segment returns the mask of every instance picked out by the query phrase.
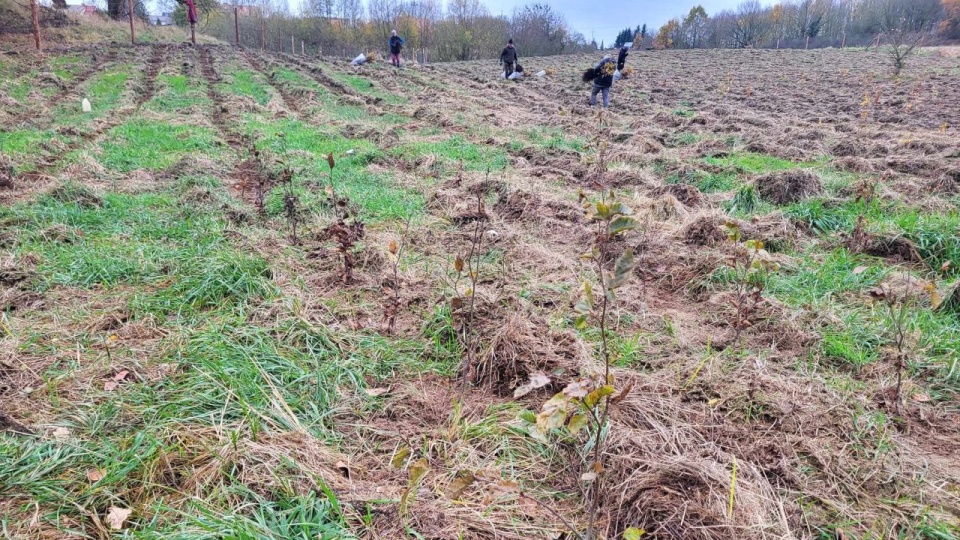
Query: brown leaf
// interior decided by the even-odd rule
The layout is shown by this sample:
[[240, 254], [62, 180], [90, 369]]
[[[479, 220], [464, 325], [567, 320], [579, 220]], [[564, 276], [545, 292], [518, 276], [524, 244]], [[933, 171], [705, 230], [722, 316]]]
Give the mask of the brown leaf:
[[105, 519], [106, 522], [112, 530], [122, 530], [125, 521], [128, 519], [132, 512], [132, 510], [111, 506], [109, 512]]
[[459, 273], [463, 272], [464, 268], [465, 262], [463, 258], [459, 256], [455, 257], [454, 266], [455, 271]]
[[327, 154], [327, 162], [330, 169], [334, 169], [335, 168], [335, 164], [334, 157], [332, 153]]
[[515, 482], [504, 480], [491, 484], [488, 489], [491, 495], [496, 499], [510, 494], [519, 493], [520, 491], [519, 485]]
[[115, 390], [119, 387], [118, 383], [112, 380], [104, 383], [103, 387], [104, 391], [111, 392]]
[[118, 382], [122, 381], [128, 376], [130, 372], [127, 370], [120, 370], [113, 378], [113, 380]]
[[476, 479], [472, 472], [465, 470], [459, 472], [449, 486], [446, 493], [448, 497], [453, 500], [459, 499], [467, 488], [471, 486], [476, 480]]
[[98, 482], [104, 478], [106, 473], [103, 469], [96, 468], [98, 469], [91, 469], [86, 472], [86, 477], [90, 482], [94, 483]]
[[912, 396], [912, 399], [917, 402], [921, 403], [925, 403], [930, 401], [931, 399], [929, 396], [923, 393], [917, 393]]
[[396, 240], [391, 240], [388, 249], [391, 254], [395, 255], [397, 254], [399, 250], [399, 246]]
[[626, 387], [610, 400], [611, 405], [617, 405], [627, 397], [631, 391], [633, 387], [633, 382], [629, 382]]
[[349, 466], [346, 462], [342, 461], [337, 461], [335, 466], [346, 478], [351, 479], [351, 471]]
[[368, 388], [364, 390], [367, 395], [373, 397], [377, 397], [385, 394], [389, 392], [390, 388], [385, 388], [380, 387], [376, 388]]

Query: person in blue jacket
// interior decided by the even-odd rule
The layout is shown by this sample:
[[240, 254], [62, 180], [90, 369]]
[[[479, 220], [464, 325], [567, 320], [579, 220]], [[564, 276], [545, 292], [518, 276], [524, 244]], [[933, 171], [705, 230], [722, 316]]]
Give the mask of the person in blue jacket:
[[391, 56], [391, 63], [396, 67], [400, 67], [400, 58], [405, 41], [397, 35], [397, 30], [392, 30], [389, 45]]

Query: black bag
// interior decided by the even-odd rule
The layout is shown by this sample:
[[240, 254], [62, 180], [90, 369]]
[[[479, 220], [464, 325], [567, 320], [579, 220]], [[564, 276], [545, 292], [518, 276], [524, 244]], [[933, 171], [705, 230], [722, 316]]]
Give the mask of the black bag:
[[599, 75], [598, 71], [595, 67], [591, 67], [584, 71], [582, 76], [582, 80], [585, 84], [591, 82], [596, 79]]

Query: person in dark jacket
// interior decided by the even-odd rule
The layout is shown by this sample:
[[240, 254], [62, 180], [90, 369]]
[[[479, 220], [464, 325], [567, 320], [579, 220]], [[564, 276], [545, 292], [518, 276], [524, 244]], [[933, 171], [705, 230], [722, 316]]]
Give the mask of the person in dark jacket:
[[504, 67], [504, 77], [508, 77], [515, 71], [515, 65], [519, 58], [519, 56], [515, 47], [513, 39], [511, 38], [506, 46], [503, 50], [500, 56], [500, 62]]
[[628, 47], [624, 46], [620, 50], [617, 61], [617, 70], [621, 71], [624, 69], [629, 51]]
[[597, 94], [602, 92], [603, 108], [609, 108], [609, 95], [613, 82], [616, 65], [611, 56], [607, 55], [594, 67], [595, 75], [590, 101], [590, 106], [597, 105]]
[[403, 39], [399, 37], [396, 30], [392, 30], [389, 42], [389, 46], [391, 54], [391, 63], [396, 67], [400, 67], [400, 57], [404, 43], [405, 43]]

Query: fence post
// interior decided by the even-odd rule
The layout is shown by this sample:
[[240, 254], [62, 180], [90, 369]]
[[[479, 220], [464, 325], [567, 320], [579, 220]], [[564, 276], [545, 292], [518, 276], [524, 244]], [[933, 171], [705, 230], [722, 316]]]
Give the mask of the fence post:
[[238, 7], [234, 5], [235, 27], [235, 43], [238, 48], [240, 45], [239, 35], [238, 16]]
[[36, 47], [39, 52], [41, 49], [41, 42], [39, 26], [39, 18], [38, 13], [37, 0], [31, 0], [32, 21]]
[[131, 39], [131, 44], [134, 45], [136, 44], [135, 38], [134, 19], [134, 7], [133, 0], [128, 0], [129, 21], [130, 25]]

